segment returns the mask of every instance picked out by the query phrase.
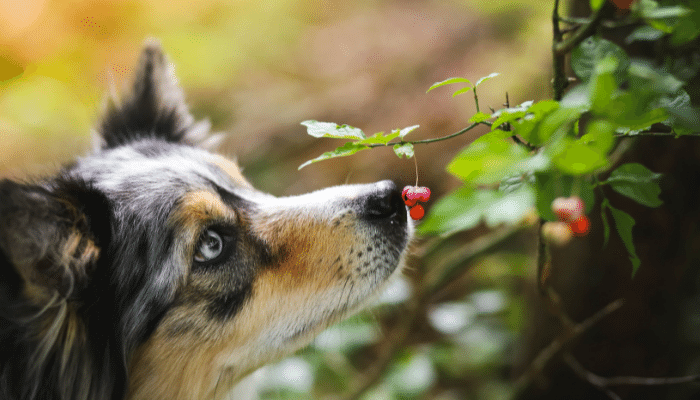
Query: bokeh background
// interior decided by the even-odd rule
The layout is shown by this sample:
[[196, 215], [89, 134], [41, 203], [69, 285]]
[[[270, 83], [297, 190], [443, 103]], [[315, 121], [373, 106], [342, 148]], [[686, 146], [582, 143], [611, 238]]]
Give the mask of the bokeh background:
[[[425, 92], [432, 83], [457, 75], [475, 80], [496, 71], [501, 75], [479, 86], [480, 106], [501, 109], [508, 93], [511, 105], [551, 98], [551, 2], [536, 0], [237, 0], [233, 1], [131, 0], [1, 0], [0, 5], [0, 178], [30, 179], [55, 172], [64, 163], [92, 150], [92, 134], [107, 94], [119, 95], [127, 89], [144, 39], [157, 37], [173, 63], [195, 118], [210, 118], [214, 130], [227, 133], [219, 152], [237, 158], [253, 185], [276, 196], [299, 194], [331, 185], [392, 179], [400, 186], [416, 182], [414, 160], [399, 160], [390, 148], [377, 149], [296, 169], [302, 163], [342, 144], [340, 140], [310, 138], [300, 122], [310, 119], [349, 124], [372, 133], [420, 124], [408, 138], [415, 140], [447, 135], [465, 127], [475, 111], [470, 93], [453, 99], [449, 89]], [[418, 241], [404, 278], [390, 287], [374, 309], [331, 328], [300, 353], [261, 370], [231, 398], [250, 399], [505, 399], [514, 396], [514, 378], [524, 371], [538, 353], [561, 329], [534, 289], [536, 227], [526, 228], [484, 253], [461, 255], [460, 251], [493, 233], [483, 226], [439, 243], [427, 237]], [[680, 343], [666, 347], [669, 337], [648, 332], [651, 325], [663, 330], [667, 310], [647, 311], [646, 305], [626, 310], [618, 325], [596, 331], [581, 354], [596, 367], [616, 365], [603, 373], [678, 374], [698, 359], [688, 356], [682, 364], [664, 359], [668, 347], [682, 352]], [[639, 298], [665, 290], [675, 294], [684, 274], [675, 270], [671, 284], [645, 272], [632, 285], [627, 267], [603, 270], [600, 263], [552, 278], [579, 321], [616, 297], [616, 289], [631, 291]], [[449, 160], [485, 130], [475, 129], [453, 140], [415, 146], [420, 184], [431, 187], [434, 200], [461, 184], [444, 170]], [[564, 369], [560, 361], [535, 379], [521, 398], [608, 398]], [[416, 300], [422, 282], [434, 266], [448, 262], [461, 272], [434, 293]], [[592, 265], [589, 241], [581, 240], [558, 254]], [[612, 243], [610, 252], [618, 248], [617, 264], [628, 265], [620, 243]], [[608, 286], [600, 286], [612, 271], [617, 275]], [[647, 341], [653, 340], [653, 351], [639, 351]], [[618, 357], [605, 357], [619, 348], [627, 351]], [[695, 315], [698, 308], [691, 303], [686, 314]], [[695, 151], [679, 142], [676, 148]], [[648, 335], [634, 341], [641, 331]]]

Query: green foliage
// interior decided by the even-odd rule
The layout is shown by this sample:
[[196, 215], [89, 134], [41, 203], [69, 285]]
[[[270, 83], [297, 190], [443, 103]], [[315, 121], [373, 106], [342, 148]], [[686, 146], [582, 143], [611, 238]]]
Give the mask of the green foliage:
[[600, 184], [609, 184], [613, 190], [636, 201], [641, 204], [650, 207], [658, 207], [663, 203], [658, 197], [661, 192], [661, 188], [656, 181], [661, 177], [661, 174], [653, 173], [641, 164], [633, 163], [629, 163], [621, 166], [612, 172], [609, 178]]
[[[552, 201], [558, 197], [580, 196], [586, 205], [586, 213], [590, 212], [596, 200], [595, 187], [601, 188], [604, 242], [608, 242], [612, 223], [626, 246], [635, 274], [641, 263], [635, 252], [632, 231], [635, 222], [630, 215], [613, 207], [608, 201], [602, 188], [607, 187], [648, 207], [661, 206], [659, 175], [638, 164], [625, 164], [612, 171], [611, 154], [617, 145], [618, 137], [639, 135], [660, 124], [670, 127], [677, 136], [696, 134], [700, 129], [700, 113], [692, 106], [690, 96], [684, 90], [685, 81], [695, 74], [699, 68], [685, 64], [660, 65], [640, 60], [631, 60], [621, 47], [596, 35], [583, 40], [571, 53], [571, 67], [582, 83], [566, 93], [561, 100], [527, 101], [519, 105], [494, 111], [490, 114], [479, 111], [477, 89], [480, 84], [498, 75], [494, 73], [479, 79], [473, 85], [468, 78], [454, 77], [433, 84], [428, 91], [447, 85], [467, 84], [453, 92], [453, 96], [473, 91], [476, 111], [468, 121], [475, 125], [488, 125], [491, 130], [468, 145], [447, 165], [447, 171], [462, 181], [463, 186], [436, 202], [418, 229], [422, 234], [436, 233], [446, 236], [459, 231], [471, 229], [482, 223], [488, 226], [519, 223], [533, 208], [544, 220], [557, 220], [551, 209]], [[646, 29], [635, 31], [629, 40], [651, 40], [678, 32], [679, 37], [697, 36], [692, 29], [683, 26], [685, 20], [696, 14], [700, 0], [691, 2], [688, 7], [675, 6], [663, 7], [651, 0], [639, 0], [631, 17], [647, 22]], [[402, 130], [386, 135], [380, 132], [368, 138], [355, 128], [312, 121], [307, 127], [313, 136], [353, 139], [344, 146], [323, 155], [319, 159], [348, 155], [375, 145], [387, 145]], [[400, 142], [392, 142], [397, 156], [410, 158], [414, 152], [413, 144], [400, 134]], [[593, 10], [602, 7], [603, 1], [591, 0]], [[599, 181], [600, 175], [608, 175], [607, 180]], [[608, 210], [613, 218], [608, 220]]]
[[417, 125], [395, 130], [390, 133], [379, 132], [369, 137], [360, 129], [346, 125], [338, 125], [334, 123], [309, 120], [300, 123], [307, 127], [307, 133], [312, 136], [319, 138], [349, 139], [354, 141], [348, 142], [332, 151], [324, 153], [320, 156], [304, 163], [297, 168], [300, 169], [310, 164], [333, 158], [353, 155], [359, 151], [369, 149], [374, 146], [388, 146], [392, 140], [399, 138], [401, 142], [393, 146], [394, 151], [397, 156], [410, 158], [414, 156], [413, 149], [413, 145], [403, 141], [404, 137], [411, 132], [420, 126]]

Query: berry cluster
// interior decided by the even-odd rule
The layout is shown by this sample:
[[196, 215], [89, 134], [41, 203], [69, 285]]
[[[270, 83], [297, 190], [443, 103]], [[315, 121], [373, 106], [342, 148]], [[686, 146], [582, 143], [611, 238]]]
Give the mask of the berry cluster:
[[543, 225], [542, 230], [543, 236], [549, 240], [557, 244], [562, 245], [570, 241], [573, 236], [583, 236], [587, 235], [590, 229], [590, 220], [584, 213], [585, 205], [582, 199], [576, 196], [567, 198], [561, 197], [555, 199], [552, 203], [552, 210], [559, 220], [559, 222], [549, 222]]
[[426, 202], [429, 200], [431, 192], [429, 188], [420, 186], [405, 186], [402, 191], [402, 198], [404, 202], [410, 209], [409, 213], [412, 219], [417, 220], [422, 218], [425, 212], [423, 207], [417, 202]]

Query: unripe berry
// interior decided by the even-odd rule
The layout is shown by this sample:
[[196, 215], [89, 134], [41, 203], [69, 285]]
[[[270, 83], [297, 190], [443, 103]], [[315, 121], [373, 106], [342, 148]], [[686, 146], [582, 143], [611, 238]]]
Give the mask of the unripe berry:
[[551, 205], [552, 210], [559, 220], [565, 222], [572, 222], [584, 214], [585, 206], [583, 200], [577, 196], [573, 196], [568, 198], [561, 197], [554, 199]]
[[423, 217], [425, 212], [423, 207], [420, 205], [416, 205], [411, 208], [409, 213], [412, 219], [417, 220], [421, 219]]
[[548, 241], [556, 245], [561, 246], [568, 243], [572, 239], [573, 235], [572, 230], [569, 225], [563, 222], [547, 222], [542, 225], [542, 236]]

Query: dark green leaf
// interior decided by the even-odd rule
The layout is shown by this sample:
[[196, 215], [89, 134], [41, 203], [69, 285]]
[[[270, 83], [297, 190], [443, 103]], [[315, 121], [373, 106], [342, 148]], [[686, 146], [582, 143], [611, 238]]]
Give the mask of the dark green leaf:
[[607, 57], [611, 57], [617, 60], [617, 65], [614, 75], [619, 83], [622, 79], [629, 64], [629, 58], [625, 52], [618, 46], [607, 40], [592, 36], [583, 41], [577, 48], [572, 51], [571, 58], [571, 66], [577, 76], [585, 82], [594, 74], [596, 66], [599, 62]]
[[608, 204], [608, 207], [612, 214], [616, 227], [616, 229], [622, 240], [628, 252], [630, 260], [633, 266], [632, 274], [633, 278], [639, 267], [641, 262], [636, 253], [632, 233], [635, 221], [629, 214], [615, 208]]
[[634, 200], [643, 205], [651, 207], [658, 207], [663, 203], [658, 197], [661, 192], [661, 188], [656, 181], [662, 175], [654, 173], [642, 165], [637, 163], [628, 163], [622, 165], [612, 172], [610, 176], [604, 183], [608, 184], [617, 192]]
[[449, 78], [445, 80], [434, 84], [428, 89], [426, 93], [436, 88], [446, 85], [456, 83], [466, 83], [470, 85], [471, 85], [471, 83], [468, 79], [459, 77], [452, 77], [454, 78]]
[[332, 151], [324, 153], [320, 156], [314, 159], [307, 161], [298, 167], [299, 170], [308, 165], [316, 162], [332, 158], [354, 155], [357, 152], [362, 150], [369, 149], [369, 147], [352, 142], [347, 142], [344, 146], [339, 147]]

